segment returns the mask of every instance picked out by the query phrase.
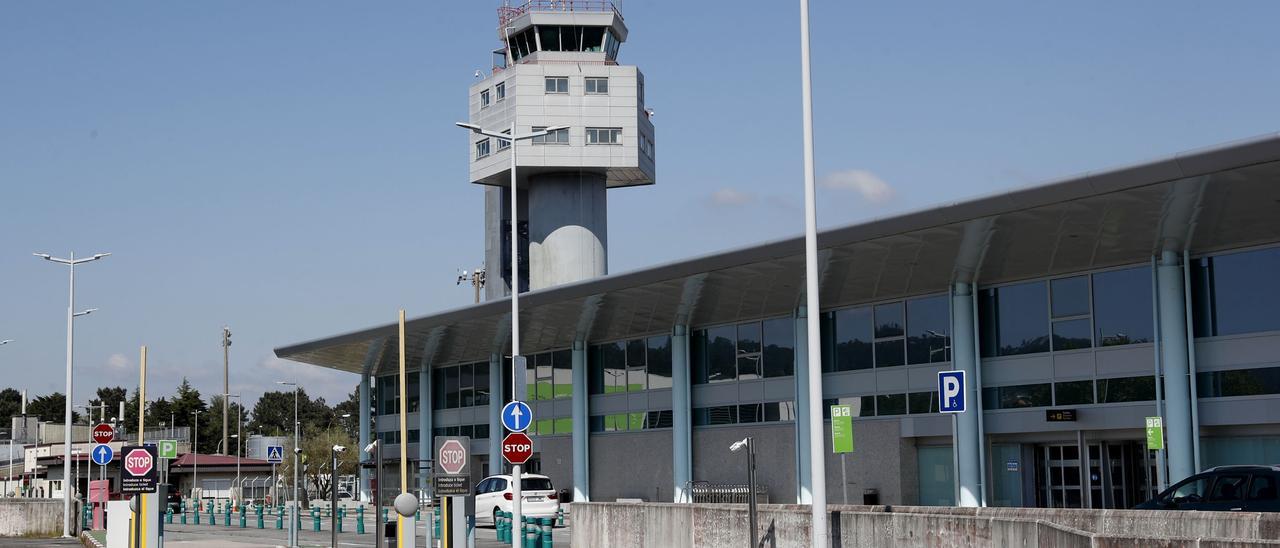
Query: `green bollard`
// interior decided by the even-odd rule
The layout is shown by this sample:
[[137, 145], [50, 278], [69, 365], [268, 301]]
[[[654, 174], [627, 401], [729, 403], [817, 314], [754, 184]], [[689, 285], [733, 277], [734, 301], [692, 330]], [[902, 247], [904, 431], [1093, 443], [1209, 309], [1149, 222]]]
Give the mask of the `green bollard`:
[[276, 530], [283, 530], [283, 513], [277, 513], [275, 517], [276, 517]]
[[556, 519], [557, 521], [555, 525], [558, 527], [564, 527], [564, 513], [562, 508], [557, 508]]
[[536, 518], [529, 517], [531, 518], [524, 518], [528, 525], [528, 529], [525, 536], [525, 540], [524, 544], [525, 548], [538, 548], [538, 537], [539, 531]]
[[318, 508], [312, 508], [313, 528], [314, 532], [321, 532], [321, 517], [320, 512]]
[[364, 506], [359, 506], [357, 511], [356, 534], [365, 534], [364, 517]]
[[187, 514], [186, 510], [185, 501], [181, 503], [181, 518], [180, 520], [181, 524], [186, 525], [188, 522]]
[[337, 524], [336, 528], [338, 533], [343, 533], [343, 521], [345, 516], [345, 512], [343, 508], [339, 507], [336, 512], [337, 516], [336, 524]]
[[232, 513], [231, 504], [226, 504], [223, 509], [224, 517], [224, 527], [231, 527], [231, 519]]
[[246, 528], [246, 508], [243, 506], [239, 506], [239, 525], [241, 529]]
[[539, 518], [540, 526], [541, 540], [539, 548], [553, 548], [553, 518], [549, 517]]
[[506, 542], [504, 533], [505, 523], [504, 513], [498, 510], [495, 514], [495, 522], [496, 540], [499, 542]]
[[389, 509], [385, 507], [383, 508], [382, 509], [382, 522], [385, 523], [388, 521], [389, 517], [388, 513]]
[[264, 508], [261, 506], [256, 507], [257, 527], [259, 529], [264, 529]]
[[206, 503], [207, 507], [208, 515], [208, 521], [210, 526], [216, 525], [216, 519], [214, 513], [214, 503], [211, 501]]
[[173, 513], [172, 508], [166, 508], [166, 524], [172, 524], [173, 522]]

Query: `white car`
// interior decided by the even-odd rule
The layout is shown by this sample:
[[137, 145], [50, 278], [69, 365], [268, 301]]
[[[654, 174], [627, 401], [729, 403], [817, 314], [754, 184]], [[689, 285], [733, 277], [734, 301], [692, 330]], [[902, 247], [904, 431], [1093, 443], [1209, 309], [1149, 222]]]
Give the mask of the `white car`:
[[[486, 478], [476, 485], [475, 496], [476, 519], [477, 523], [495, 524], [497, 511], [513, 512], [513, 497], [511, 475], [494, 475]], [[522, 494], [522, 515], [528, 517], [555, 517], [559, 509], [560, 503], [551, 481], [547, 476], [534, 474], [522, 474], [521, 482]]]

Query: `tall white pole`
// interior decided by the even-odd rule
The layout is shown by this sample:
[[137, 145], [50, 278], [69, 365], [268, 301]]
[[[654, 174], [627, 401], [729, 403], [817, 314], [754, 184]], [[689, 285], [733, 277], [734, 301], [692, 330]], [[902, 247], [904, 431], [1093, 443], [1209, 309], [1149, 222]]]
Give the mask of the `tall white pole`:
[[64, 500], [64, 522], [63, 537], [71, 537], [71, 495], [67, 485], [71, 472], [72, 411], [73, 391], [73, 381], [72, 370], [73, 366], [74, 330], [73, 323], [75, 294], [74, 287], [74, 272], [75, 260], [74, 253], [71, 253], [69, 264], [69, 302], [67, 312], [67, 329], [66, 352], [65, 383], [66, 394], [65, 401], [64, 450], [63, 490]]
[[298, 545], [298, 516], [300, 511], [299, 492], [299, 469], [300, 463], [298, 449], [300, 445], [298, 418], [298, 400], [299, 396], [298, 387], [295, 382], [294, 386], [295, 392], [294, 422], [295, 424], [295, 444], [293, 474], [293, 504], [292, 511], [290, 515], [290, 529], [292, 533], [290, 536], [290, 544], [291, 548], [296, 548]]
[[824, 423], [821, 419], [822, 387], [821, 352], [819, 317], [820, 312], [816, 232], [816, 211], [810, 44], [808, 0], [800, 0], [801, 31], [803, 128], [804, 160], [806, 295], [808, 353], [808, 400], [810, 455], [812, 532], [812, 547], [826, 548], [828, 535], [824, 437], [823, 433]]
[[[512, 296], [511, 325], [513, 382], [512, 401], [518, 400], [521, 396], [515, 393], [514, 387], [519, 385], [515, 378], [517, 358], [520, 354], [519, 323], [519, 279], [518, 259], [519, 255], [518, 242], [517, 173], [517, 156], [516, 125], [513, 118], [511, 133], [511, 246]], [[513, 524], [522, 524], [522, 466], [517, 464], [512, 466]], [[513, 534], [512, 545], [517, 547], [524, 539], [517, 539]]]

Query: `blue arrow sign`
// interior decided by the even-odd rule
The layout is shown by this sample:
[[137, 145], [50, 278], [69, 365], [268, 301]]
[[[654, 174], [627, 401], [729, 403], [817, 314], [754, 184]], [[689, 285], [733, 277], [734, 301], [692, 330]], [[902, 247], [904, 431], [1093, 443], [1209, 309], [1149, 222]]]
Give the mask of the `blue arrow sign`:
[[98, 465], [104, 466], [110, 463], [114, 457], [114, 451], [109, 445], [103, 444], [99, 444], [94, 447], [91, 452], [91, 457], [93, 462]]
[[501, 415], [503, 426], [508, 430], [514, 432], [523, 432], [529, 427], [532, 421], [532, 415], [530, 407], [523, 402], [517, 401], [511, 401], [503, 407]]
[[283, 462], [283, 446], [267, 446], [267, 461], [274, 464], [278, 464]]

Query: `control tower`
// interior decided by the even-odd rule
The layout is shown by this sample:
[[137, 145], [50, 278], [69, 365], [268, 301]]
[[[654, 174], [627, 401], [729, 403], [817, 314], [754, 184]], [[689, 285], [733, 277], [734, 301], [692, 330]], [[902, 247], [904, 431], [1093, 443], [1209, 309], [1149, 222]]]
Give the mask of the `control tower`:
[[[637, 67], [618, 64], [619, 48], [629, 35], [621, 13], [611, 0], [529, 0], [516, 6], [507, 1], [498, 11], [500, 48], [494, 51], [493, 72], [469, 87], [469, 122], [489, 130], [504, 131], [514, 123], [519, 134], [551, 127], [568, 126], [544, 137], [516, 142], [521, 292], [607, 275], [607, 189], [655, 183], [654, 129], [645, 106], [643, 76]], [[485, 186], [485, 263], [488, 276], [486, 298], [499, 298], [510, 293], [510, 151], [508, 142], [469, 133], [470, 182]]]

